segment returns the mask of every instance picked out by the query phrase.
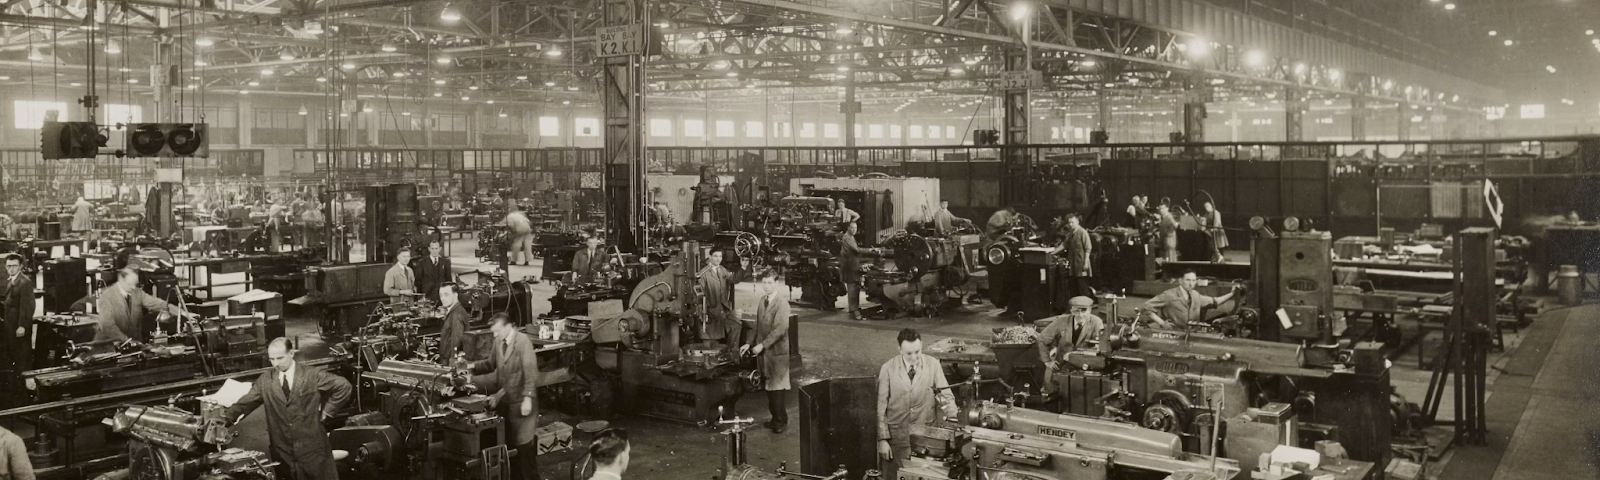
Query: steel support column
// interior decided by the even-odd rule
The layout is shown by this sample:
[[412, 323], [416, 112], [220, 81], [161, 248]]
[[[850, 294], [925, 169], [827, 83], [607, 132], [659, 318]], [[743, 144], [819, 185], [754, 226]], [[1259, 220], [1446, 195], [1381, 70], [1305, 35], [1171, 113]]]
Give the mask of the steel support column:
[[1284, 94], [1285, 116], [1285, 141], [1296, 142], [1304, 140], [1304, 131], [1303, 118], [1307, 108], [1303, 89], [1293, 86], [1285, 88]]
[[1102, 144], [1109, 143], [1109, 127], [1111, 123], [1112, 110], [1109, 98], [1109, 91], [1105, 89], [1098, 89], [1096, 93], [1097, 106], [1096, 125], [1095, 129], [1089, 134], [1090, 144]]
[[1403, 102], [1396, 105], [1396, 118], [1397, 124], [1396, 139], [1402, 141], [1410, 140], [1411, 128], [1411, 116], [1412, 111], [1411, 106]]
[[[603, 137], [604, 185], [606, 208], [607, 240], [614, 246], [624, 252], [643, 254], [648, 242], [644, 216], [646, 199], [645, 172], [645, 137], [642, 125], [644, 117], [644, 58], [640, 55], [604, 57], [602, 91], [605, 122]], [[648, 25], [648, 15], [644, 0], [604, 0], [603, 21], [604, 26]]]
[[1358, 95], [1350, 98], [1351, 106], [1350, 114], [1351, 128], [1351, 140], [1366, 140], [1366, 123], [1367, 117], [1370, 113], [1366, 98]]
[[[1008, 205], [1026, 203], [1030, 197], [1028, 192], [1027, 183], [1030, 161], [1025, 146], [1029, 144], [1029, 117], [1030, 93], [1027, 88], [1006, 90], [1002, 92], [1003, 130], [1002, 162], [1007, 182], [1002, 185], [1002, 202]], [[1027, 54], [1023, 49], [1008, 49], [1005, 56], [1005, 66], [1008, 71], [1028, 71], [1030, 64]]]
[[[1207, 104], [1211, 99], [1210, 85], [1200, 72], [1196, 72], [1188, 76], [1184, 96], [1184, 103], [1182, 107], [1182, 124], [1184, 141], [1190, 143], [1201, 143], [1206, 141], [1205, 126], [1204, 122], [1208, 115]], [[1102, 101], [1102, 108], [1106, 102]]]
[[848, 157], [853, 163], [859, 158], [855, 149], [857, 142], [856, 127], [858, 114], [861, 110], [860, 104], [857, 100], [857, 92], [855, 84], [855, 75], [852, 71], [845, 73], [845, 86], [843, 96], [843, 100], [840, 105], [840, 111], [844, 115], [843, 136]]

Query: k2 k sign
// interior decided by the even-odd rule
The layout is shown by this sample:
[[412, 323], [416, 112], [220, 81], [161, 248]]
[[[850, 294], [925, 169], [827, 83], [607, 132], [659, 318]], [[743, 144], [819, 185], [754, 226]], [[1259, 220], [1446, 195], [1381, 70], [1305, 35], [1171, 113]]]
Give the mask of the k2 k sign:
[[621, 26], [601, 27], [597, 29], [597, 56], [602, 57], [609, 57], [635, 55], [642, 55], [644, 51], [644, 29], [638, 24]]

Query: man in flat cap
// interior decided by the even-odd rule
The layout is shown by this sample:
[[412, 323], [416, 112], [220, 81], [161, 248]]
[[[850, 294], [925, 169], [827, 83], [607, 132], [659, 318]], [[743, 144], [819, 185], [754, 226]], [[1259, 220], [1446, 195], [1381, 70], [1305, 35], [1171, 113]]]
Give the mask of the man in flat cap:
[[1057, 386], [1052, 380], [1055, 374], [1060, 370], [1066, 354], [1072, 351], [1087, 348], [1092, 340], [1097, 340], [1104, 328], [1104, 320], [1088, 312], [1095, 302], [1088, 296], [1077, 296], [1069, 299], [1069, 313], [1055, 317], [1037, 339], [1037, 346], [1042, 360], [1045, 366], [1045, 380], [1042, 393], [1048, 396], [1056, 392]]

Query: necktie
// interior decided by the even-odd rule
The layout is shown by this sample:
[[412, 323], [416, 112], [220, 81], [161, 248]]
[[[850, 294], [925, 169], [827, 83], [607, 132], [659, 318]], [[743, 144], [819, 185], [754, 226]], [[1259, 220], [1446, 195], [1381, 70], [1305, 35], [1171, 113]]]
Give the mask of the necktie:
[[910, 364], [908, 374], [908, 380], [914, 381], [916, 374], [916, 364]]
[[289, 377], [285, 374], [280, 375], [280, 384], [285, 398], [289, 397], [291, 393], [291, 389], [289, 381]]

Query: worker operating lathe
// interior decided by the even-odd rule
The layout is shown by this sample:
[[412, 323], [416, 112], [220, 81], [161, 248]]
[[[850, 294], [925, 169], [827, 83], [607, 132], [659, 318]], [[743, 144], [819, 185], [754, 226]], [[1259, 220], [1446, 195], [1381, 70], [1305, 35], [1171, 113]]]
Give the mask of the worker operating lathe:
[[883, 478], [897, 478], [897, 472], [911, 452], [910, 430], [913, 425], [932, 423], [937, 420], [941, 405], [946, 416], [955, 416], [956, 410], [953, 396], [947, 388], [948, 383], [938, 360], [922, 353], [923, 344], [919, 332], [908, 327], [900, 332], [897, 339], [900, 354], [889, 360], [881, 367], [877, 377], [878, 390], [876, 411], [878, 424], [877, 429], [878, 440], [877, 447]]

